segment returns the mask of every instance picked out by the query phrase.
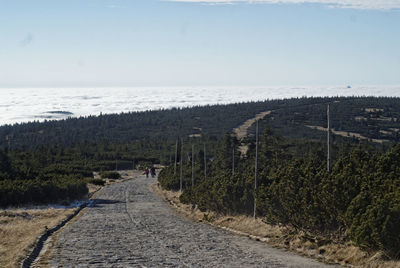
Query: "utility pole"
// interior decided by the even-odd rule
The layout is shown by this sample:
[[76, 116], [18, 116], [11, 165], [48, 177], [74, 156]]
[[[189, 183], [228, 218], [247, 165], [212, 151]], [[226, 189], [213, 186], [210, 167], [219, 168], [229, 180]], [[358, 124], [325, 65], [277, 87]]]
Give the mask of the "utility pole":
[[206, 153], [206, 146], [204, 142], [204, 176], [206, 180], [207, 178], [207, 168]]
[[235, 149], [233, 146], [232, 153], [232, 175], [234, 175], [235, 171]]
[[254, 206], [253, 217], [255, 220], [256, 216], [256, 197], [257, 185], [258, 167], [258, 133], [259, 123], [257, 119], [256, 124], [256, 147], [255, 164], [255, 173], [254, 190]]
[[182, 179], [183, 173], [183, 138], [181, 138], [181, 149], [180, 164], [180, 191], [182, 191], [183, 185]]
[[7, 147], [8, 151], [11, 151], [11, 142], [12, 136], [11, 135], [7, 135], [6, 138], [6, 139], [8, 143], [8, 149]]
[[194, 144], [192, 144], [192, 160], [191, 158], [192, 162], [192, 187], [194, 187]]
[[175, 156], [174, 171], [174, 175], [176, 175], [177, 164], [177, 160], [178, 146], [178, 138], [176, 141]]
[[327, 168], [328, 174], [330, 171], [330, 159], [331, 161], [330, 154], [330, 106], [328, 103], [327, 110]]

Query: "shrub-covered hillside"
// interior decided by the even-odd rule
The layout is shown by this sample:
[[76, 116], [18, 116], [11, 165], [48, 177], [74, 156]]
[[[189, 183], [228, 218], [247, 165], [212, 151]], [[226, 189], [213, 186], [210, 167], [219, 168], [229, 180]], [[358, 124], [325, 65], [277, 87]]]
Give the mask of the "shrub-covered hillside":
[[[250, 149], [246, 157], [240, 158], [238, 153], [233, 154], [233, 150], [238, 151], [238, 141], [230, 135], [225, 135], [217, 147], [214, 159], [207, 162], [207, 178], [202, 171], [205, 165], [200, 161], [195, 162], [195, 177], [193, 186], [191, 178], [191, 161], [183, 165], [183, 193], [180, 198], [182, 202], [197, 205], [200, 210], [210, 210], [225, 214], [242, 214], [253, 215], [255, 201], [257, 216], [272, 224], [283, 224], [315, 234], [332, 236], [345, 240], [350, 240], [363, 248], [381, 250], [393, 257], [400, 257], [400, 145], [396, 144], [386, 151], [370, 146], [366, 143], [355, 144], [347, 143], [334, 143], [331, 148], [337, 154], [330, 173], [327, 171], [326, 154], [326, 144], [313, 141], [287, 139], [273, 133], [270, 128], [264, 127], [259, 142], [257, 189], [255, 191], [255, 140], [248, 139]], [[167, 189], [178, 190], [180, 186], [180, 173], [174, 174], [174, 167], [170, 166], [164, 169], [159, 176], [160, 185]], [[200, 155], [194, 159], [202, 159]], [[234, 174], [232, 167], [235, 162]]]
[[[169, 164], [174, 161], [175, 143], [178, 137], [183, 139], [183, 160], [190, 159], [191, 144], [195, 144], [196, 159], [204, 158], [204, 143], [206, 147], [206, 159], [218, 158], [217, 145], [224, 133], [230, 132], [246, 120], [263, 111], [273, 111], [264, 119], [275, 132], [286, 138], [302, 138], [294, 144], [285, 140], [279, 150], [290, 158], [304, 156], [304, 152], [311, 153], [314, 146], [309, 141], [317, 142], [325, 139], [324, 131], [312, 129], [310, 126], [326, 128], [326, 106], [329, 102], [331, 106], [332, 127], [337, 131], [357, 133], [369, 139], [378, 139], [385, 140], [383, 150], [398, 141], [400, 125], [399, 117], [400, 111], [400, 99], [367, 97], [363, 98], [336, 98], [302, 98], [266, 101], [176, 109], [95, 116], [63, 120], [0, 126], [0, 187], [3, 191], [1, 205], [55, 201], [59, 199], [75, 198], [75, 194], [68, 189], [79, 189], [91, 177], [93, 171], [100, 171], [131, 168], [138, 165], [151, 165], [155, 163]], [[346, 149], [346, 143], [358, 143], [359, 139], [334, 135], [332, 139], [336, 147]], [[339, 150], [332, 150], [332, 157], [335, 161], [340, 157]], [[17, 195], [25, 198], [14, 198], [10, 189], [15, 189]], [[56, 186], [62, 190], [52, 190], [56, 195], [48, 192]], [[210, 177], [215, 172], [210, 168]], [[77, 190], [78, 194], [86, 191]], [[36, 188], [33, 195], [29, 193]], [[199, 175], [203, 170], [199, 167]]]
[[365, 97], [359, 98], [341, 97], [329, 98], [300, 98], [220, 105], [153, 111], [93, 116], [56, 121], [38, 122], [0, 126], [0, 148], [34, 148], [38, 146], [48, 144], [66, 147], [84, 143], [97, 143], [101, 142], [116, 143], [134, 142], [143, 140], [147, 142], [174, 140], [179, 136], [186, 137], [192, 134], [205, 134], [219, 137], [224, 133], [228, 132], [259, 112], [271, 110], [272, 114], [266, 118], [270, 126], [282, 136], [300, 138], [321, 138], [323, 133], [306, 126], [317, 126], [326, 127], [326, 107], [329, 102], [331, 106], [331, 127], [337, 131], [352, 132], [358, 133], [368, 138], [383, 139], [391, 141], [398, 141], [400, 133], [400, 98], [374, 97]]

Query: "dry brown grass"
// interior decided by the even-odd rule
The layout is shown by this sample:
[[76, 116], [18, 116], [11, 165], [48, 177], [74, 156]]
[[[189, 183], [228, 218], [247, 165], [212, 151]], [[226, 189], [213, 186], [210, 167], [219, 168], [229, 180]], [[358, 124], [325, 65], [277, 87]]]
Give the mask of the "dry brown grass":
[[92, 184], [88, 184], [87, 186], [88, 188], [88, 192], [89, 196], [95, 192], [102, 188], [102, 186]]
[[0, 210], [0, 267], [18, 267], [22, 261], [32, 250], [37, 240], [46, 230], [46, 228], [52, 228], [73, 213], [75, 209], [58, 209], [51, 208], [47, 209], [32, 209], [22, 210], [18, 209], [12, 210]]
[[[71, 208], [67, 209], [63, 208], [58, 209], [52, 208], [46, 209], [12, 209], [0, 210], [0, 267], [18, 267], [23, 260], [33, 249], [38, 239], [46, 230], [54, 227], [69, 216], [72, 215], [77, 208]], [[96, 185], [88, 184], [89, 194], [94, 193], [101, 189], [102, 187]]]
[[162, 190], [157, 184], [151, 186], [152, 190], [157, 194], [161, 196], [172, 206], [176, 209], [178, 213], [196, 221], [208, 223], [221, 228], [226, 229], [236, 234], [248, 237], [255, 240], [265, 242], [274, 247], [288, 249], [302, 255], [316, 259], [322, 262], [340, 264], [344, 266], [355, 267], [381, 268], [385, 267], [392, 268], [400, 268], [400, 261], [387, 261], [384, 255], [380, 252], [369, 253], [364, 251], [348, 242], [336, 242], [330, 239], [322, 237], [316, 237], [294, 229], [284, 226], [275, 226], [267, 224], [261, 219], [256, 219], [246, 216], [234, 216], [218, 215], [212, 212], [202, 212], [189, 205], [183, 204], [179, 201], [180, 192]]

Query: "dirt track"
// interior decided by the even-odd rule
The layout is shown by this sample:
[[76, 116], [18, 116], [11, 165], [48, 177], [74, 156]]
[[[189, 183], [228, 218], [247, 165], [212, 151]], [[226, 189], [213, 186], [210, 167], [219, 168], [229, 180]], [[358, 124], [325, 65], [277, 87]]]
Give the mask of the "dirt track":
[[[238, 127], [233, 129], [234, 134], [235, 134], [237, 139], [240, 141], [247, 136], [248, 129], [258, 120], [260, 120], [267, 116], [268, 115], [270, 115], [272, 111], [266, 111], [258, 114], [253, 118], [251, 118], [247, 120], [242, 124]], [[240, 146], [239, 147], [239, 152], [240, 150], [242, 156], [246, 155], [247, 154], [248, 146], [246, 145], [242, 145]]]
[[326, 267], [324, 265], [312, 260], [298, 256], [292, 253], [272, 248], [265, 244], [244, 237], [236, 236], [228, 232], [203, 223], [195, 223], [178, 215], [159, 197], [150, 191], [150, 184], [155, 182], [155, 179], [147, 179], [141, 176], [132, 180], [114, 184], [108, 186], [97, 195], [96, 204], [92, 207], [87, 208], [83, 215], [61, 232], [55, 246], [50, 262], [50, 266], [113, 267]]

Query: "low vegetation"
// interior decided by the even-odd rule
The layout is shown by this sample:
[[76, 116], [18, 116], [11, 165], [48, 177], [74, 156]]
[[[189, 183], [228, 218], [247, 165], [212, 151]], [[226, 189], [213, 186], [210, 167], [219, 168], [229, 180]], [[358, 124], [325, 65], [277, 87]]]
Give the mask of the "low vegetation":
[[[166, 189], [180, 189], [180, 166], [174, 167], [175, 143], [178, 137], [184, 140], [178, 144], [178, 162], [182, 162], [184, 192], [181, 197], [182, 202], [193, 204], [202, 210], [210, 210], [224, 214], [252, 215], [255, 197], [257, 216], [272, 224], [283, 224], [307, 232], [328, 236], [343, 241], [351, 241], [364, 249], [382, 250], [389, 257], [399, 257], [400, 217], [399, 161], [400, 157], [399, 139], [400, 135], [400, 98], [351, 97], [334, 97], [330, 98], [301, 98], [177, 109], [73, 118], [64, 120], [0, 126], [0, 206], [53, 202], [78, 198], [87, 194], [87, 182], [93, 180], [93, 171], [128, 169], [156, 164], [171, 165], [160, 172], [160, 184]], [[250, 135], [239, 141], [227, 134], [246, 120], [266, 111], [260, 139], [258, 186], [254, 191], [255, 136]], [[332, 128], [343, 133], [355, 133], [367, 139], [361, 141], [354, 135], [332, 136], [332, 170], [329, 174], [326, 169], [326, 159], [325, 132], [318, 130], [326, 128], [326, 106], [329, 102], [331, 108]], [[239, 148], [242, 144], [248, 147], [247, 155], [241, 156]], [[113, 179], [115, 174], [103, 174], [103, 178]], [[193, 158], [194, 162], [194, 186], [191, 171]], [[381, 139], [382, 144], [368, 142]], [[254, 134], [254, 124], [248, 131]], [[235, 166], [232, 174], [232, 157]], [[191, 151], [194, 144], [194, 158]]]
[[62, 177], [46, 180], [41, 180], [37, 179], [31, 180], [4, 180], [0, 181], [0, 206], [27, 204], [50, 203], [65, 200], [73, 200], [85, 196], [88, 192], [85, 181], [76, 179], [72, 177]]
[[101, 178], [106, 179], [116, 180], [120, 178], [121, 178], [121, 176], [118, 172], [108, 171], [106, 172], [100, 172], [100, 174]]
[[[189, 162], [183, 166], [183, 184], [184, 190], [180, 198], [183, 203], [193, 204], [203, 211], [211, 211], [228, 215], [253, 215], [254, 197], [256, 201], [256, 215], [269, 223], [275, 225], [284, 225], [316, 235], [320, 235], [345, 242], [350, 241], [366, 250], [380, 250], [393, 259], [400, 257], [400, 186], [399, 182], [400, 166], [400, 145], [395, 145], [386, 152], [364, 144], [336, 144], [332, 147], [336, 152], [335, 162], [330, 173], [327, 172], [325, 147], [320, 143], [286, 139], [272, 133], [267, 126], [260, 138], [258, 179], [256, 192], [254, 191], [255, 143], [250, 141], [247, 157], [241, 159], [239, 155], [235, 155], [235, 173], [232, 175], [232, 150], [238, 151], [238, 141], [228, 134], [221, 140], [214, 159], [207, 164], [207, 178], [199, 170], [203, 169], [201, 163], [196, 164], [196, 174], [194, 187], [191, 182], [191, 163]], [[174, 167], [170, 166], [164, 169], [159, 176], [160, 185], [165, 189], [178, 190], [180, 186], [178, 171], [174, 176]]]
[[[130, 156], [139, 158], [143, 157], [148, 158], [153, 157], [161, 161], [168, 159], [171, 149], [177, 137], [202, 137], [206, 136], [220, 138], [223, 133], [229, 132], [256, 114], [271, 111], [266, 118], [268, 125], [285, 137], [319, 139], [324, 135], [319, 131], [310, 129], [306, 126], [315, 126], [326, 127], [326, 112], [327, 104], [331, 104], [331, 127], [337, 131], [353, 132], [372, 139], [383, 139], [398, 142], [400, 137], [400, 99], [388, 97], [319, 97], [307, 98], [298, 98], [219, 105], [152, 111], [114, 114], [65, 119], [67, 120], [38, 122], [0, 126], [0, 148], [23, 149], [34, 149], [40, 146], [52, 146], [56, 145], [62, 148], [68, 148], [80, 146], [77, 150], [81, 150], [88, 146], [93, 145], [100, 148], [116, 144], [130, 144], [131, 150], [134, 144], [136, 154]], [[160, 151], [169, 151], [161, 156], [160, 160]]]
[[91, 178], [87, 180], [87, 184], [88, 183], [99, 186], [104, 186], [106, 182], [106, 181], [100, 178]]

